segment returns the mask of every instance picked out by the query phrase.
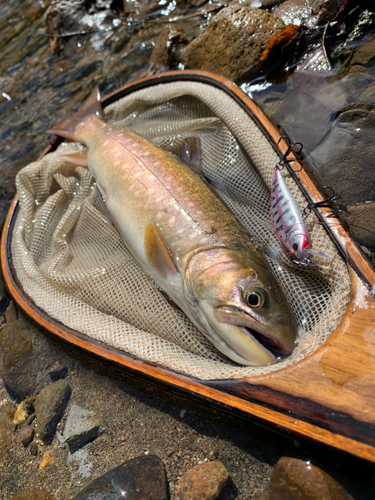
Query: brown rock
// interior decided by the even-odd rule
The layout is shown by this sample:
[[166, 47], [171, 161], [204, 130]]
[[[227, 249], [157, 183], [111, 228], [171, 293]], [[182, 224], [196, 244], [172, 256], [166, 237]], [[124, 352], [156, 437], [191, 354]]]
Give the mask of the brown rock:
[[181, 51], [187, 44], [186, 36], [182, 29], [177, 27], [172, 24], [166, 24], [163, 28], [159, 35], [155, 40], [155, 44], [153, 52], [150, 59], [150, 63], [160, 67], [160, 70], [177, 66], [181, 59]]
[[256, 76], [260, 70], [260, 57], [267, 43], [278, 33], [285, 28], [283, 21], [263, 10], [237, 6], [231, 6], [220, 11], [212, 20], [204, 33], [192, 41], [182, 52], [182, 61], [185, 66], [192, 69], [200, 69], [217, 73], [235, 81], [248, 80]]
[[22, 444], [26, 447], [32, 440], [34, 436], [34, 432], [35, 432], [32, 426], [29, 425], [19, 429], [18, 434], [20, 440]]
[[178, 495], [180, 500], [215, 500], [223, 497], [223, 490], [228, 481], [229, 477], [228, 473], [221, 461], [217, 460], [193, 467], [182, 476], [178, 485]]
[[271, 475], [270, 482], [263, 492], [255, 497], [256, 500], [352, 500], [352, 497], [328, 474], [319, 468], [309, 463], [298, 459], [286, 457], [282, 457], [276, 465]]
[[0, 460], [4, 452], [4, 451], [12, 445], [12, 439], [13, 423], [12, 423], [15, 411], [15, 407], [11, 402], [6, 402], [0, 406]]
[[32, 487], [21, 491], [15, 494], [12, 498], [12, 500], [53, 500], [53, 497], [46, 492], [45, 490], [34, 487]]

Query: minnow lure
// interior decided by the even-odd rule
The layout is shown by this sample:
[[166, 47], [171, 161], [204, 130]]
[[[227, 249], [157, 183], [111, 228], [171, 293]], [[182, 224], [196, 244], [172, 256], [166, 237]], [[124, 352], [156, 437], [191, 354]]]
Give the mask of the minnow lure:
[[279, 169], [275, 168], [272, 180], [271, 189], [271, 196], [270, 211], [272, 227], [276, 235], [292, 257], [296, 260], [301, 262], [305, 262], [311, 252], [311, 247], [308, 230], [298, 205], [292, 194], [288, 188], [282, 175]]
[[[300, 146], [300, 153], [303, 146], [299, 142], [292, 144], [289, 142], [288, 148], [280, 162], [276, 165], [273, 176], [271, 186], [270, 216], [273, 229], [276, 235], [291, 256], [293, 260], [301, 264], [306, 265], [310, 264], [309, 257], [316, 256], [331, 260], [331, 257], [322, 252], [318, 251], [312, 249], [305, 219], [295, 199], [286, 184], [280, 170], [285, 167], [287, 163], [295, 161], [293, 158], [289, 159], [288, 154], [292, 151], [295, 146]], [[332, 192], [332, 196], [321, 202], [313, 204], [308, 204], [304, 211], [308, 216], [308, 210], [318, 206], [327, 206], [326, 203], [333, 203], [336, 209], [331, 215], [335, 215], [338, 209], [337, 200], [331, 187]]]

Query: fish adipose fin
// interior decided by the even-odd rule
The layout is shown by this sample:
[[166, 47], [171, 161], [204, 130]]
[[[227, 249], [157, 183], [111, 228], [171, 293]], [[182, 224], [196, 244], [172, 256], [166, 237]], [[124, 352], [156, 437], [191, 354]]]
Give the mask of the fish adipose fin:
[[82, 166], [84, 167], [88, 167], [88, 161], [87, 156], [88, 150], [84, 149], [77, 152], [69, 154], [64, 154], [59, 157], [76, 165]]
[[144, 246], [146, 257], [151, 266], [156, 270], [161, 277], [165, 279], [168, 276], [174, 275], [179, 272], [175, 264], [172, 259], [165, 244], [163, 236], [157, 226], [153, 224], [148, 224], [145, 231], [144, 240]]
[[88, 98], [77, 112], [70, 117], [55, 126], [51, 129], [47, 130], [48, 133], [54, 134], [65, 138], [72, 141], [76, 140], [74, 133], [77, 125], [81, 122], [88, 116], [95, 115], [99, 117], [104, 117], [102, 106], [100, 100], [100, 95], [98, 87], [95, 88]]

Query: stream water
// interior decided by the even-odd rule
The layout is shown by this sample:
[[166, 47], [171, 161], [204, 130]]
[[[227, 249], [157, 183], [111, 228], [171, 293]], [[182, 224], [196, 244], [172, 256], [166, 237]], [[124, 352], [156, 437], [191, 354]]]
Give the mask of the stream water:
[[[59, 121], [78, 108], [93, 87], [99, 85], [102, 96], [141, 77], [153, 74], [158, 70], [151, 59], [156, 38], [169, 19], [175, 3], [158, 2], [158, 8], [145, 13], [137, 2], [127, 2], [137, 6], [132, 15], [122, 18], [97, 13], [84, 28], [85, 34], [77, 34], [77, 25], [70, 26], [71, 35], [56, 39], [48, 36], [44, 14], [48, 5], [44, 0], [9, 0], [0, 6], [0, 213], [0, 228], [3, 223], [11, 200], [15, 193], [15, 176], [20, 169], [38, 157], [48, 144], [48, 137], [45, 132], [53, 122]], [[303, 143], [305, 165], [321, 186], [329, 185], [339, 197], [343, 218], [349, 225], [371, 262], [375, 257], [375, 180], [373, 162], [375, 155], [375, 41], [373, 37], [373, 18], [366, 20], [368, 28], [329, 48], [331, 66], [319, 69], [315, 67], [300, 67], [288, 78], [281, 82], [274, 83], [261, 79], [243, 84], [242, 89], [256, 101], [292, 139]], [[204, 29], [210, 20], [210, 15], [189, 17], [175, 23], [191, 36], [198, 36]], [[358, 485], [354, 489], [361, 491]]]

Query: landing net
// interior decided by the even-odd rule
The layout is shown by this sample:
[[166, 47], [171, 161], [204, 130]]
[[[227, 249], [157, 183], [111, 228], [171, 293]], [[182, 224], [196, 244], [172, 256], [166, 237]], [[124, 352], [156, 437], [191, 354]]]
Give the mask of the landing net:
[[[183, 144], [199, 145], [199, 151], [192, 149], [191, 162], [199, 164], [203, 174], [249, 232], [254, 243], [269, 262], [290, 304], [298, 324], [298, 344], [291, 355], [279, 363], [264, 367], [245, 367], [236, 365], [216, 350], [179, 309], [173, 306], [132, 257], [115, 228], [104, 215], [103, 202], [88, 170], [60, 159], [57, 151], [24, 168], [16, 177], [21, 211], [17, 219], [12, 242], [12, 253], [17, 276], [26, 292], [38, 306], [53, 318], [90, 338], [121, 350], [133, 356], [198, 379], [234, 379], [264, 374], [289, 366], [311, 354], [328, 339], [342, 318], [350, 299], [350, 281], [348, 269], [326, 232], [313, 213], [308, 218], [313, 249], [329, 255], [331, 259], [315, 258], [315, 266], [305, 268], [291, 264], [273, 234], [269, 214], [270, 187], [274, 167], [280, 159], [262, 131], [243, 109], [226, 93], [207, 84], [188, 82], [175, 82], [150, 87], [133, 93], [119, 100], [105, 109], [106, 120], [139, 133], [161, 147], [174, 153]], [[306, 199], [284, 168], [283, 173], [287, 184], [302, 209], [306, 206]], [[66, 153], [76, 152], [80, 145], [64, 143], [58, 148]]]

